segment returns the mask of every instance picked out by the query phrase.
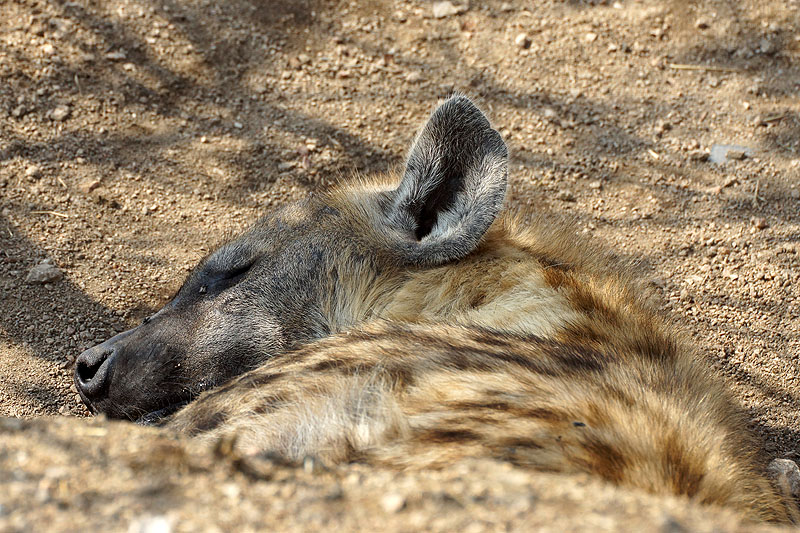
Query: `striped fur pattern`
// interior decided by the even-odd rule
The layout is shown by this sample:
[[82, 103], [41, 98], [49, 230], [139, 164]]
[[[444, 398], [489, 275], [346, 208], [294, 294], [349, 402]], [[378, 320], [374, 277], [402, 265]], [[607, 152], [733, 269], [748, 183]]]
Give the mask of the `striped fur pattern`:
[[365, 461], [390, 468], [415, 469], [440, 467], [465, 457], [490, 456], [542, 471], [592, 474], [613, 483], [658, 494], [683, 495], [703, 503], [731, 507], [754, 519], [790, 521], [795, 506], [767, 477], [759, 443], [746, 429], [746, 417], [701, 359], [657, 315], [645, 292], [618, 262], [578, 241], [574, 233], [540, 219], [501, 211], [507, 182], [507, 147], [485, 117], [466, 97], [457, 95], [440, 104], [413, 142], [403, 174], [361, 179], [266, 216], [247, 232], [213, 252], [196, 268], [174, 300], [145, 323], [81, 354], [76, 369], [76, 384], [89, 408], [110, 416], [151, 421], [190, 401], [165, 423], [169, 428], [210, 441], [233, 438], [244, 454], [276, 453], [295, 461], [311, 455], [329, 462]]

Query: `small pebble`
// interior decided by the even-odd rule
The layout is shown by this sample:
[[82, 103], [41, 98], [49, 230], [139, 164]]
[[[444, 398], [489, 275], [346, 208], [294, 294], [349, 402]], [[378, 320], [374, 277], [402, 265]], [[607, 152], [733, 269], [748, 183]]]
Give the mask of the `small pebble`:
[[106, 58], [110, 60], [116, 61], [124, 59], [127, 57], [124, 51], [116, 51], [114, 52], [110, 52], [105, 55]]
[[561, 190], [556, 194], [556, 198], [562, 201], [569, 202], [573, 202], [575, 201], [575, 197], [571, 191], [565, 190]]
[[41, 173], [40, 167], [36, 165], [30, 165], [26, 168], [25, 173], [26, 177], [33, 179], [40, 177]]
[[556, 119], [558, 116], [557, 112], [552, 108], [548, 107], [543, 110], [543, 116], [547, 119]]
[[398, 493], [386, 493], [381, 499], [380, 504], [383, 510], [387, 513], [393, 514], [398, 512], [404, 508], [406, 503], [406, 500], [404, 496]]
[[531, 40], [526, 33], [519, 33], [515, 38], [515, 44], [522, 49], [526, 49], [530, 48], [531, 44]]
[[71, 110], [67, 105], [57, 105], [50, 113], [50, 119], [57, 121], [62, 121], [69, 117]]
[[63, 272], [56, 266], [52, 265], [50, 261], [45, 260], [33, 267], [29, 272], [25, 280], [28, 284], [42, 284], [55, 282], [61, 280], [63, 277]]
[[409, 83], [417, 83], [421, 81], [422, 77], [420, 73], [416, 71], [414, 71], [409, 73], [406, 77], [406, 81]]
[[100, 187], [101, 183], [99, 179], [90, 179], [86, 180], [80, 184], [79, 188], [82, 192], [86, 194], [90, 193], [99, 187]]
[[434, 2], [432, 9], [432, 13], [434, 18], [442, 18], [458, 14], [465, 9], [455, 6], [452, 2], [448, 1]]

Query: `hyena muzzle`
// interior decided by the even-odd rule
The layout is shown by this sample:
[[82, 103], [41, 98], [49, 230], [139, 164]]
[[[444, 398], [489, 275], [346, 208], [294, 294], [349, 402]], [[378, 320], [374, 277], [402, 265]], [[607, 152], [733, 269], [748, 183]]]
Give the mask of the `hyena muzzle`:
[[238, 238], [224, 244], [200, 262], [171, 301], [142, 324], [82, 353], [76, 363], [75, 382], [89, 410], [118, 418], [160, 423], [185, 433], [211, 439], [233, 435], [242, 452], [272, 452], [297, 460], [309, 454], [334, 462], [361, 460], [396, 468], [437, 467], [468, 456], [490, 456], [539, 470], [589, 473], [609, 481], [655, 493], [684, 495], [700, 502], [730, 506], [753, 518], [789, 522], [796, 514], [783, 477], [771, 484], [757, 439], [746, 430], [746, 417], [699, 357], [663, 323], [621, 266], [576, 240], [575, 233], [544, 220], [501, 212], [507, 184], [507, 148], [483, 114], [464, 96], [456, 95], [439, 105], [412, 143], [402, 175], [362, 179], [268, 214]]

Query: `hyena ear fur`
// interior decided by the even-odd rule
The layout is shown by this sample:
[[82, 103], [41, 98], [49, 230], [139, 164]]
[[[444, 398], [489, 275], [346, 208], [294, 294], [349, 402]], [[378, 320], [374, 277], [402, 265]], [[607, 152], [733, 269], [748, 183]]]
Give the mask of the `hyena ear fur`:
[[454, 95], [439, 105], [415, 139], [409, 151], [401, 184], [392, 194], [388, 214], [390, 224], [400, 232], [402, 237], [397, 245], [403, 262], [416, 265], [436, 265], [460, 259], [473, 251], [498, 214], [503, 204], [507, 182], [508, 150], [499, 133], [493, 129], [485, 115], [464, 95]]

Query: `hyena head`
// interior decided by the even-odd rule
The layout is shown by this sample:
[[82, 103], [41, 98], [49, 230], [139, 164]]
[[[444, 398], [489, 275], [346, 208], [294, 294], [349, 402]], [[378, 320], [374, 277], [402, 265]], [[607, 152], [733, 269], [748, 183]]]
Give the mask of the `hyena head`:
[[386, 178], [333, 190], [268, 214], [242, 235], [218, 248], [199, 263], [172, 300], [163, 308], [138, 326], [83, 352], [76, 361], [75, 382], [83, 400], [93, 412], [119, 418], [154, 420], [193, 399], [196, 395], [285, 352], [369, 318], [375, 299], [399, 285], [405, 273], [457, 261], [474, 250], [502, 207], [507, 181], [507, 150], [503, 140], [469, 99], [457, 94], [440, 104], [412, 143], [399, 185]]

